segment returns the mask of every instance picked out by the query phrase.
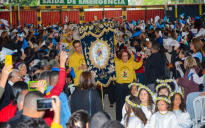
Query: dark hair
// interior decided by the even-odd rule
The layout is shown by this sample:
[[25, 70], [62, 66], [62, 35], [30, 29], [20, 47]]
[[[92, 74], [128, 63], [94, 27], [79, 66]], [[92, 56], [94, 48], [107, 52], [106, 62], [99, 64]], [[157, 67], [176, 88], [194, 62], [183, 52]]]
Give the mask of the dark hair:
[[142, 49], [140, 45], [137, 45], [135, 46], [136, 52], [140, 52]]
[[204, 70], [203, 69], [201, 65], [200, 59], [198, 57], [194, 57], [195, 61], [196, 59], [197, 66], [200, 70]]
[[159, 34], [159, 31], [163, 31], [159, 28], [156, 28], [155, 31], [156, 32]]
[[155, 51], [159, 51], [160, 49], [160, 44], [159, 43], [154, 41], [153, 43], [152, 41], [152, 47]]
[[31, 118], [27, 120], [27, 121], [19, 123], [17, 127], [15, 128], [50, 128], [46, 123], [43, 118]]
[[39, 80], [41, 80], [45, 79], [48, 85], [49, 83], [49, 74], [53, 71], [46, 70], [42, 72], [41, 73], [39, 76]]
[[[69, 119], [67, 126], [67, 128], [86, 128], [86, 123], [89, 122], [89, 117], [90, 119], [88, 112], [84, 110], [79, 110], [75, 112], [74, 112]], [[77, 126], [75, 125], [78, 124]]]
[[173, 110], [174, 104], [174, 99], [176, 94], [179, 94], [181, 98], [181, 103], [179, 107], [179, 108], [182, 112], [186, 112], [186, 104], [184, 103], [184, 99], [180, 93], [177, 93], [173, 95], [170, 100], [171, 100], [171, 110]]
[[0, 124], [1, 128], [11, 128], [10, 124], [7, 122], [0, 122]]
[[80, 76], [79, 84], [78, 89], [82, 90], [86, 90], [90, 88], [94, 88], [95, 86], [95, 80], [91, 72], [85, 71], [87, 72], [82, 72]]
[[201, 66], [204, 70], [205, 68], [205, 60], [203, 60], [201, 64]]
[[[134, 115], [140, 119], [143, 123], [144, 124], [148, 123], [147, 122], [147, 119], [144, 113], [141, 108], [135, 107], [130, 106], [132, 105], [127, 104], [128, 106], [128, 110], [124, 116], [125, 119], [126, 117], [126, 126], [127, 128], [128, 124], [130, 118], [131, 110], [133, 111]], [[130, 95], [129, 100], [135, 104], [140, 105], [140, 100], [138, 98], [131, 96]]]
[[203, 23], [202, 23], [200, 19], [195, 19], [194, 24], [194, 28], [198, 28], [199, 30], [201, 28]]
[[53, 39], [51, 38], [47, 38], [45, 41], [45, 45], [48, 46], [52, 43], [53, 43]]
[[121, 49], [118, 55], [118, 58], [121, 59], [122, 59], [122, 55], [124, 51], [125, 52], [128, 54], [128, 58], [129, 60], [131, 56], [127, 50], [122, 49], [122, 51]]
[[53, 50], [51, 50], [49, 54], [49, 57], [53, 59], [56, 59], [54, 58], [58, 55], [58, 51], [55, 49]]
[[48, 54], [47, 51], [43, 50], [38, 50], [40, 51], [35, 52], [35, 59], [40, 59], [41, 60], [44, 56]]
[[184, 48], [181, 49], [182, 52], [181, 52], [184, 56], [185, 57], [191, 56], [190, 52], [186, 49]]
[[73, 48], [75, 44], [80, 43], [80, 40], [75, 40], [73, 43]]
[[151, 95], [146, 89], [142, 88], [143, 89], [140, 89], [138, 96], [139, 100], [140, 98], [140, 94], [142, 90], [145, 90], [147, 92], [148, 96], [148, 107], [147, 107], [150, 112], [151, 110], [152, 115], [153, 113], [153, 109], [152, 111], [154, 102]]
[[35, 65], [31, 68], [30, 72], [31, 70], [30, 74], [31, 76], [34, 75], [35, 72], [42, 69], [41, 68], [39, 65]]
[[107, 121], [106, 124], [105, 122], [101, 128], [124, 128], [124, 126], [118, 121]]
[[33, 75], [31, 79], [31, 80], [36, 81], [38, 81], [40, 74], [41, 73], [37, 73]]
[[28, 57], [29, 57], [31, 52], [31, 48], [30, 47], [26, 47], [24, 50], [24, 54]]
[[[157, 103], [161, 100], [157, 100], [156, 103], [155, 112], [159, 111], [158, 106], [157, 108]], [[168, 105], [167, 101], [166, 103], [168, 106], [167, 110], [170, 111], [171, 111], [171, 107], [169, 103]], [[162, 97], [169, 99], [167, 96], [163, 95], [159, 96]]]
[[19, 95], [23, 90], [27, 90], [28, 88], [28, 87], [27, 83], [26, 83], [22, 81], [19, 81], [15, 83], [14, 84], [12, 87], [11, 92], [11, 96], [13, 101], [13, 105], [16, 105], [17, 103], [17, 99]]
[[92, 116], [90, 121], [89, 122], [89, 128], [101, 128], [104, 123], [111, 120], [110, 114], [109, 116], [106, 112], [102, 111], [104, 112], [98, 112], [96, 113]]

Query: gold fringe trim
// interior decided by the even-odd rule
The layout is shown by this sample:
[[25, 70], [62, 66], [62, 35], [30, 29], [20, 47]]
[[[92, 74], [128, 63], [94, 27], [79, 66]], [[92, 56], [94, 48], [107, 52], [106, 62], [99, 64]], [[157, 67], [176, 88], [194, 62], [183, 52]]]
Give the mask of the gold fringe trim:
[[107, 83], [108, 84], [104, 84], [99, 81], [96, 82], [96, 85], [102, 85], [104, 87], [108, 87], [109, 86], [111, 82], [116, 80], [116, 79], [115, 75], [114, 77], [110, 77]]
[[106, 32], [113, 31], [114, 32], [116, 30], [109, 27], [108, 29], [104, 28], [102, 32], [98, 35], [93, 33], [90, 31], [88, 32], [84, 32], [82, 36], [79, 38], [82, 39], [86, 37], [84, 36], [92, 35], [94, 37], [99, 38]]

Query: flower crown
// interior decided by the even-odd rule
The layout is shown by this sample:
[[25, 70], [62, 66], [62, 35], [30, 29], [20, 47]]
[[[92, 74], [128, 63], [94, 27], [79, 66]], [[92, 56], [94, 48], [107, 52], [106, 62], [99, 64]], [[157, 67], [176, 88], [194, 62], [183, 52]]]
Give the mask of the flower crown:
[[163, 84], [158, 84], [156, 87], [156, 92], [158, 92], [158, 90], [160, 87], [164, 87], [163, 86], [168, 88], [171, 94], [172, 90], [171, 87], [166, 83]]
[[140, 83], [132, 83], [128, 85], [129, 90], [133, 85], [136, 86], [140, 86], [138, 87], [145, 86]]
[[152, 97], [154, 95], [150, 88], [149, 88], [146, 86], [142, 86], [137, 90], [139, 91], [135, 94], [138, 96], [138, 95], [142, 88], [143, 89], [144, 89], [148, 91], [148, 94], [149, 92]]
[[171, 104], [171, 100], [170, 99], [165, 97], [160, 96], [156, 98], [155, 102], [160, 101], [158, 100], [162, 100], [168, 103], [169, 104]]
[[157, 79], [156, 82], [161, 83], [173, 82], [173, 79], [164, 79], [166, 80]]
[[171, 97], [175, 95], [176, 94], [180, 94], [184, 99], [184, 94], [180, 91], [175, 91], [171, 93], [170, 96]]
[[136, 104], [129, 100], [130, 96], [129, 94], [128, 97], [127, 95], [125, 101], [130, 105], [135, 108], [141, 108], [141, 106], [137, 104]]

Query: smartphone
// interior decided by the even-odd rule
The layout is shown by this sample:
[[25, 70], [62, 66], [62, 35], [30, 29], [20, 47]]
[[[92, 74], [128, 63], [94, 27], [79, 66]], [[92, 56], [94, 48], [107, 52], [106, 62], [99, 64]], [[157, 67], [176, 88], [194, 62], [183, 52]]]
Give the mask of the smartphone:
[[12, 65], [12, 55], [6, 55], [5, 58], [5, 66], [7, 63], [7, 67], [8, 66]]
[[54, 100], [56, 102], [55, 98], [41, 98], [36, 100], [37, 108], [38, 112], [40, 110], [45, 110], [53, 108], [52, 107], [52, 100]]
[[[31, 91], [38, 91], [37, 86], [38, 88], [38, 81], [29, 81], [28, 84], [28, 90]], [[47, 88], [47, 86], [45, 86], [45, 91]], [[45, 84], [47, 84], [46, 81]]]

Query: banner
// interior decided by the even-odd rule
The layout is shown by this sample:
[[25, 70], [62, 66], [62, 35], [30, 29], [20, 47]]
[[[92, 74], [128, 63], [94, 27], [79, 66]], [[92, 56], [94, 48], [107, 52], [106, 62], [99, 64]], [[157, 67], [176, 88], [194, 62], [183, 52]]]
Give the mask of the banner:
[[92, 73], [96, 80], [97, 84], [104, 85], [102, 86], [107, 87], [109, 85], [111, 81], [116, 79], [115, 67], [114, 54], [114, 32], [115, 28], [114, 26], [114, 22], [110, 20], [105, 20], [107, 21], [100, 21], [99, 23], [87, 24], [80, 24], [78, 27], [80, 35], [82, 48], [83, 50], [85, 60], [88, 70]]
[[40, 0], [40, 4], [43, 5], [128, 5], [128, 0]]

